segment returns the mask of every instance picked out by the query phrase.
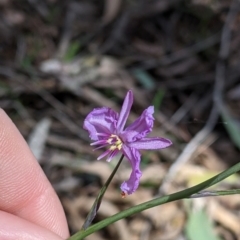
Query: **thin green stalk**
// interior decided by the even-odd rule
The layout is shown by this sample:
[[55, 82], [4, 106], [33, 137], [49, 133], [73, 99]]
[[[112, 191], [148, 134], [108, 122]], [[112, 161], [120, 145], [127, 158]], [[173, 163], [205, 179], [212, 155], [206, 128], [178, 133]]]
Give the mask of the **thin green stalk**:
[[229, 195], [240, 194], [240, 189], [233, 189], [231, 190], [226, 190], [210, 191], [202, 191], [198, 193], [193, 194], [188, 198], [200, 198], [205, 197], [222, 196]]
[[89, 213], [88, 214], [82, 227], [82, 231], [83, 231], [89, 227], [96, 215], [101, 203], [103, 197], [111, 181], [119, 167], [124, 157], [124, 155], [122, 155], [118, 162], [113, 171], [102, 188], [101, 189]]
[[144, 203], [138, 205], [123, 211], [103, 220], [89, 227], [84, 231], [81, 230], [81, 231], [75, 234], [68, 239], [69, 240], [80, 240], [94, 232], [95, 232], [119, 220], [140, 212], [147, 209], [170, 202], [186, 198], [188, 198], [195, 193], [198, 193], [203, 190], [212, 186], [228, 177], [233, 174], [239, 171], [240, 171], [240, 163], [239, 163], [211, 178], [197, 185], [187, 189], [166, 196], [160, 197]]

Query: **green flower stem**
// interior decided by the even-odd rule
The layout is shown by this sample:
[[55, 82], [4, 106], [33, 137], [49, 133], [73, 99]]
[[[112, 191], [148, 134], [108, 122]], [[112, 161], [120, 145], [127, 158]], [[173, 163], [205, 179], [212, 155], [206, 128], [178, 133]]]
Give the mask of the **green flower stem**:
[[97, 223], [89, 227], [85, 230], [82, 230], [78, 232], [69, 238], [68, 240], [80, 240], [94, 232], [95, 232], [119, 220], [140, 212], [147, 209], [170, 202], [182, 199], [191, 197], [192, 194], [198, 193], [203, 190], [214, 185], [219, 182], [240, 170], [240, 163], [239, 163], [211, 178], [197, 185], [187, 189], [165, 196], [157, 198], [141, 204], [135, 206], [116, 214]]
[[82, 229], [83, 231], [88, 228], [91, 224], [96, 215], [101, 203], [103, 197], [111, 181], [119, 167], [124, 157], [124, 155], [122, 155], [118, 162], [113, 171], [102, 188], [101, 189], [98, 195], [95, 200], [93, 205], [85, 220], [84, 225], [83, 223]]
[[202, 191], [198, 193], [193, 194], [188, 198], [200, 198], [205, 197], [220, 196], [229, 195], [240, 194], [240, 189], [233, 189], [231, 190], [227, 190], [211, 191]]

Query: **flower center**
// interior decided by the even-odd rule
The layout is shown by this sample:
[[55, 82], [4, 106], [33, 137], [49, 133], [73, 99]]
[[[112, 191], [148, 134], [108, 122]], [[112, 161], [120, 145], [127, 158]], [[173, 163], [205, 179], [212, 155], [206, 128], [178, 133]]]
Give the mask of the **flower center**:
[[109, 137], [109, 134], [102, 133], [98, 133], [98, 135], [102, 137], [102, 139], [92, 143], [89, 145], [95, 146], [99, 146], [93, 150], [95, 150], [103, 148], [108, 146], [108, 149], [102, 154], [96, 159], [99, 160], [108, 155], [107, 161], [110, 162], [113, 157], [121, 150], [123, 145], [123, 140], [122, 142], [121, 138], [114, 134], [111, 134]]
[[110, 151], [111, 149], [111, 151], [116, 149], [121, 150], [123, 143], [122, 141], [117, 135], [111, 134], [107, 141], [107, 143], [109, 143], [111, 145], [109, 149]]

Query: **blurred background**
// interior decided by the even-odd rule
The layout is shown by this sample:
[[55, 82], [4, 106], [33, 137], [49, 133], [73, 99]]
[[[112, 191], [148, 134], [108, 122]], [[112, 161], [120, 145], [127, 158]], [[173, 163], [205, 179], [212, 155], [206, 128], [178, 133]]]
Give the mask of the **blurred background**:
[[[155, 105], [155, 123], [152, 135], [165, 137], [172, 140], [173, 144], [170, 148], [159, 151], [143, 151], [141, 165], [142, 175], [140, 187], [134, 194], [122, 199], [119, 187], [122, 181], [128, 179], [131, 170], [127, 160], [123, 162], [105, 196], [95, 222], [102, 220], [122, 210], [151, 199], [156, 196], [167, 194], [192, 186], [226, 169], [239, 161], [240, 136], [240, 80], [240, 1], [236, 0], [80, 0], [0, 0], [0, 106], [8, 113], [27, 141], [62, 202], [68, 219], [70, 231], [74, 233], [80, 229], [97, 193], [110, 174], [118, 159], [108, 163], [96, 160], [103, 150], [93, 151], [87, 132], [82, 127], [84, 118], [93, 108], [105, 106], [119, 111], [126, 92], [130, 89], [134, 92], [134, 104], [128, 121], [135, 120], [147, 106]], [[185, 200], [171, 203], [148, 210], [118, 222], [88, 237], [89, 240], [102, 240], [106, 239], [123, 240], [216, 240], [220, 239], [233, 240], [240, 239], [240, 198], [237, 194], [227, 197], [208, 198]], [[212, 189], [227, 189], [240, 188], [239, 175], [234, 175]]]

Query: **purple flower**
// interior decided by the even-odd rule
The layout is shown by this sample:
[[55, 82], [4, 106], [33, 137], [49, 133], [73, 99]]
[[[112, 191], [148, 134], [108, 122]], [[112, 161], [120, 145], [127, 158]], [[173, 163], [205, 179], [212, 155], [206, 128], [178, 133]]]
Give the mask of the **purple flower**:
[[89, 136], [94, 142], [90, 145], [98, 147], [96, 149], [107, 147], [107, 150], [96, 159], [99, 160], [107, 156], [107, 160], [109, 163], [117, 153], [122, 152], [131, 165], [132, 171], [129, 179], [121, 184], [122, 195], [131, 194], [138, 188], [141, 175], [140, 166], [141, 155], [139, 151], [141, 149], [160, 149], [168, 147], [172, 144], [170, 140], [164, 138], [154, 137], [146, 138], [146, 135], [152, 131], [154, 119], [153, 117], [154, 107], [151, 106], [144, 110], [140, 117], [127, 127], [124, 129], [125, 124], [129, 115], [133, 100], [133, 95], [132, 91], [128, 91], [123, 104], [120, 114], [109, 108], [104, 107], [95, 109], [89, 113], [84, 122], [84, 128], [89, 132]]

